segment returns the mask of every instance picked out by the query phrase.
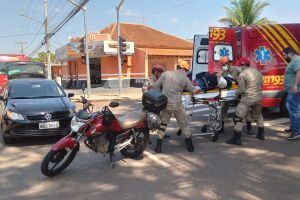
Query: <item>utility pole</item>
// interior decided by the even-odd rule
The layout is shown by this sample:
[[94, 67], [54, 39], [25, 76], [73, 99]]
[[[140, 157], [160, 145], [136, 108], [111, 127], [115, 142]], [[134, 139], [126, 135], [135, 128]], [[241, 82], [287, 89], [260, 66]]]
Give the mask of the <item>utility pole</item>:
[[85, 40], [85, 48], [86, 60], [86, 64], [87, 80], [87, 94], [88, 98], [90, 97], [91, 93], [91, 88], [90, 71], [89, 59], [88, 46], [88, 36], [87, 27], [86, 10], [87, 10], [86, 6], [81, 6], [72, 0], [67, 0], [71, 3], [79, 8], [83, 11], [84, 21]]
[[119, 12], [121, 7], [125, 0], [121, 0], [118, 5], [117, 7], [116, 5], [117, 17], [117, 33], [118, 47], [117, 52], [118, 52], [117, 56], [118, 54], [118, 66], [119, 82], [119, 96], [121, 96], [122, 88], [122, 70], [121, 55], [120, 38], [120, 33], [119, 16]]
[[51, 61], [50, 46], [49, 34], [48, 29], [48, 0], [44, 0], [45, 19], [44, 21], [45, 29], [45, 40], [46, 44], [47, 60], [47, 69], [48, 79], [52, 79]]
[[20, 50], [21, 54], [24, 54], [24, 51], [23, 44], [27, 44], [27, 42], [15, 42], [15, 44], [20, 44], [21, 46], [21, 52]]

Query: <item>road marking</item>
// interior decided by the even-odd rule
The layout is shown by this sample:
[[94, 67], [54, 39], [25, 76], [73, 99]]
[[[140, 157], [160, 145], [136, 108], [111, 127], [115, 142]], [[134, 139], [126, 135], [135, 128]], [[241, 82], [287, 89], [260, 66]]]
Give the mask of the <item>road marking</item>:
[[146, 155], [151, 159], [157, 163], [163, 166], [164, 167], [170, 167], [171, 165], [158, 157], [147, 151], [144, 151], [145, 156]]

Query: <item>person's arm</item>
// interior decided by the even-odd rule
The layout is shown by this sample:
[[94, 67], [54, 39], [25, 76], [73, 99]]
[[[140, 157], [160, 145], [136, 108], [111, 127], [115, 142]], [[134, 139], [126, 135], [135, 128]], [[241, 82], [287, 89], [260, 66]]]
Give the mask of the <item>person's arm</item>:
[[[300, 82], [300, 70], [299, 68], [296, 72], [295, 78], [294, 82], [292, 86], [292, 91], [295, 95], [298, 91], [298, 85]], [[299, 67], [300, 69], [300, 66]]]
[[236, 96], [238, 99], [238, 97], [246, 92], [245, 84], [245, 80], [242, 74], [240, 74], [240, 76], [238, 78], [238, 86], [239, 86], [236, 92]]
[[190, 92], [194, 94], [196, 94], [200, 92], [200, 87], [196, 87], [192, 85], [191, 81], [187, 78], [186, 78], [185, 82], [186, 80], [186, 82], [184, 90]]
[[163, 82], [166, 76], [166, 72], [162, 73], [159, 79], [155, 82], [154, 87], [161, 88], [162, 88]]

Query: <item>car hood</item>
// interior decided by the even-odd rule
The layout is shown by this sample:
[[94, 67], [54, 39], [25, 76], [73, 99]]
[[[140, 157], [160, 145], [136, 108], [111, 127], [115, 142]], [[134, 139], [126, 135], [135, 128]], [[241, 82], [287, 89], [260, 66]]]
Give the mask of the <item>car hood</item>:
[[27, 115], [30, 114], [40, 114], [53, 112], [58, 111], [69, 111], [70, 108], [71, 110], [71, 104], [64, 99], [65, 98], [51, 98], [31, 99], [12, 99], [11, 102], [12, 107], [14, 107], [17, 112], [20, 113]]

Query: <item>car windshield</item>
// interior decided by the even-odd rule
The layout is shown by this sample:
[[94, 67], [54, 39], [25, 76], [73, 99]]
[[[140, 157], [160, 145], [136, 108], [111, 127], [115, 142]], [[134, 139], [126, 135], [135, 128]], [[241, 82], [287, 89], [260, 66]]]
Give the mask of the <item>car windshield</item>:
[[6, 68], [5, 70], [6, 66], [5, 68], [5, 63], [0, 63], [0, 74], [6, 74]]
[[8, 68], [8, 75], [12, 75], [22, 73], [35, 73], [44, 74], [44, 67], [41, 65], [36, 64], [32, 63], [27, 63], [29, 64], [19, 64], [9, 65]]
[[11, 84], [10, 91], [10, 97], [13, 99], [21, 99], [40, 98], [46, 98], [61, 97], [65, 96], [65, 94], [61, 88], [53, 81], [47, 81], [43, 82], [15, 82]]

